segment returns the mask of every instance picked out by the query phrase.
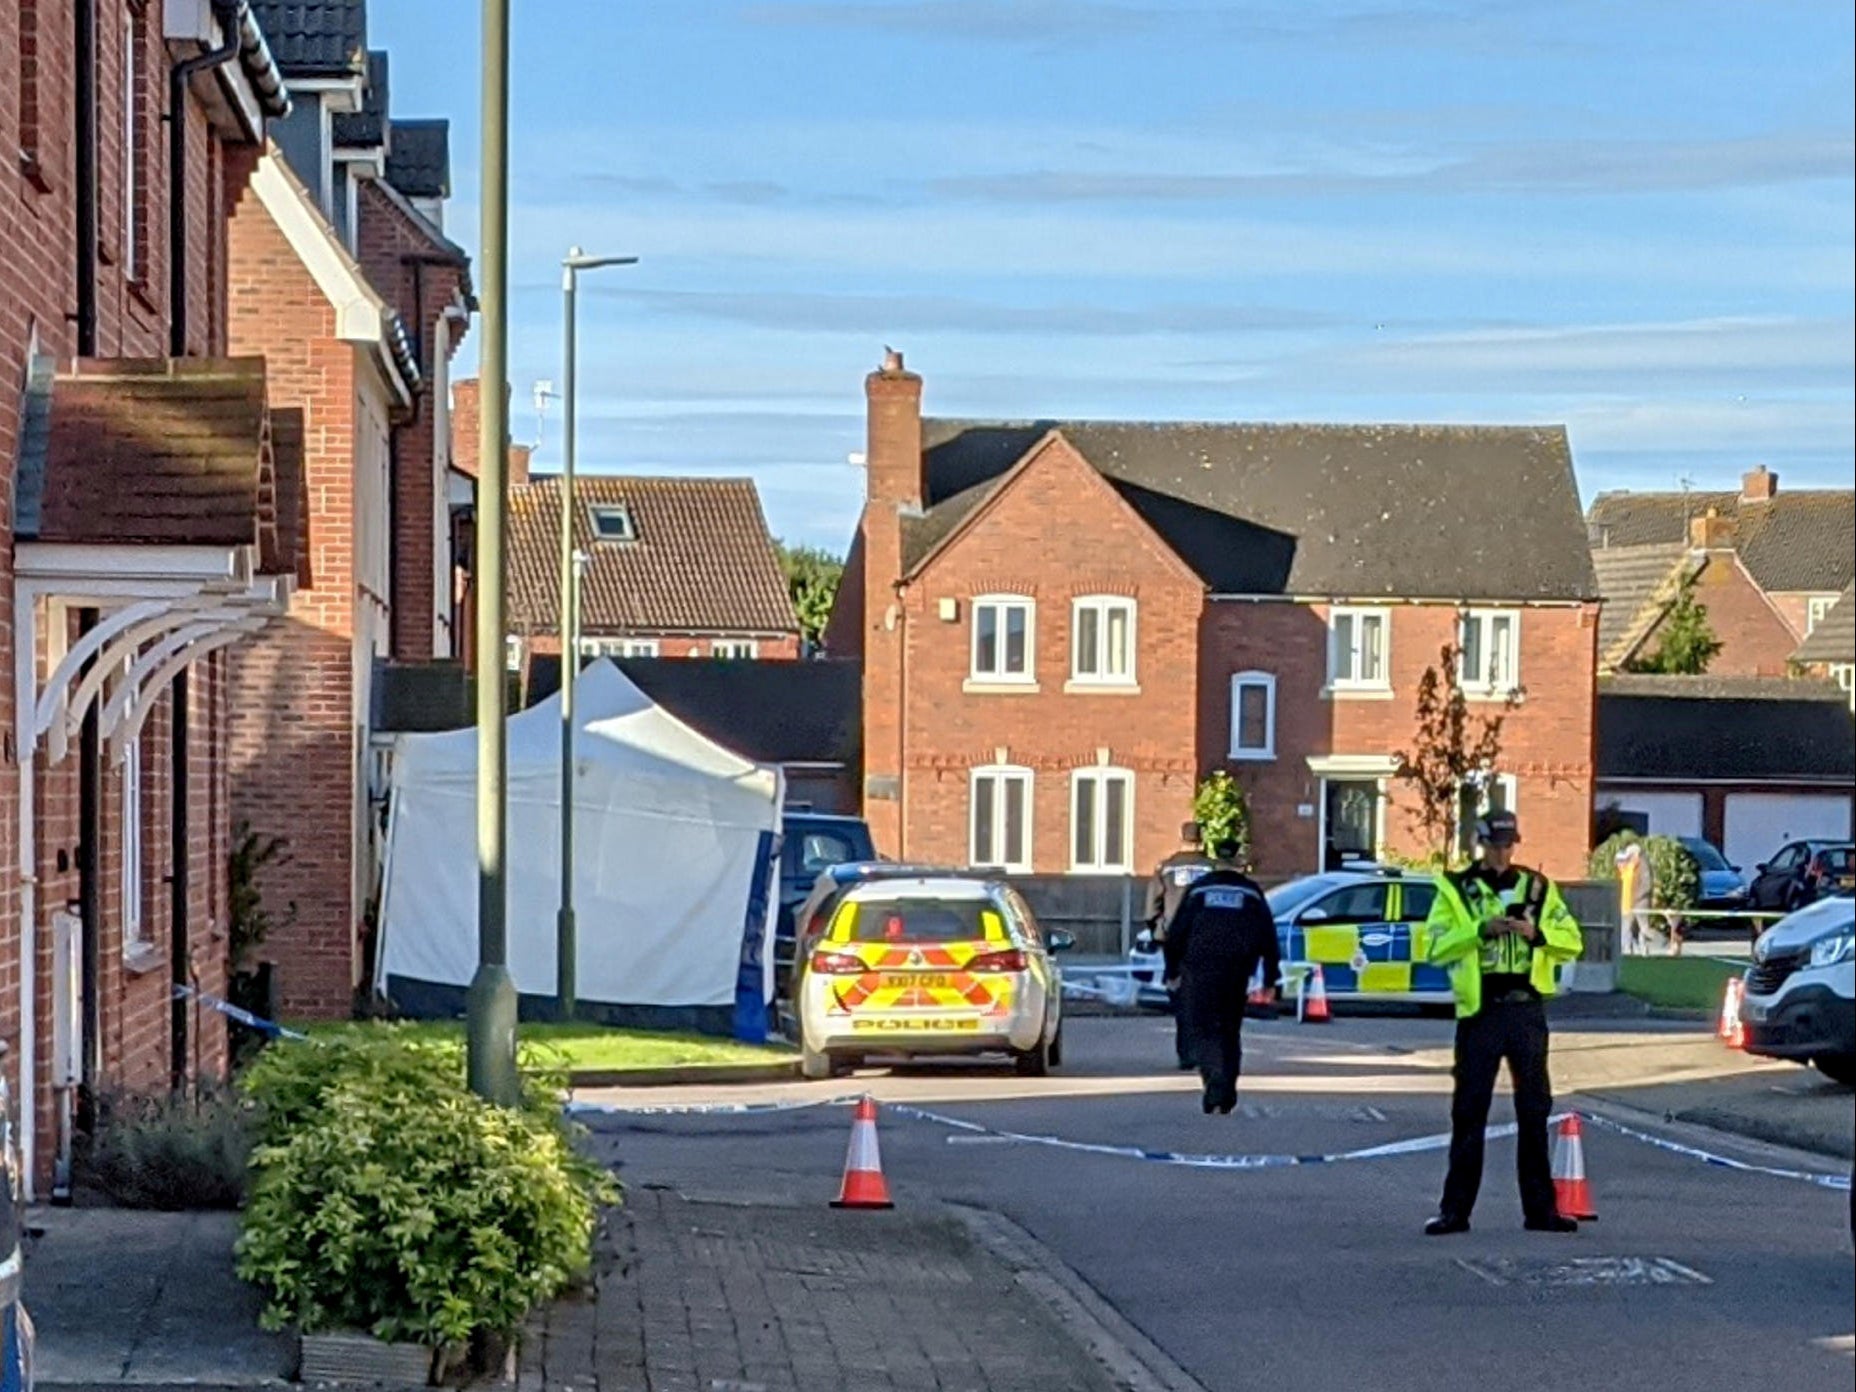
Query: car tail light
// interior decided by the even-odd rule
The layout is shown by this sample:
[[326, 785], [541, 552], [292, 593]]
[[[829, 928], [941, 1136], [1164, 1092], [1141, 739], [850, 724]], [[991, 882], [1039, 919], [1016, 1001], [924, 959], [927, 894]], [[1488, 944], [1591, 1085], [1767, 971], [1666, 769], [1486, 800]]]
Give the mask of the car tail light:
[[866, 970], [866, 964], [855, 955], [825, 951], [815, 951], [810, 958], [810, 970], [825, 975], [845, 975], [858, 974]]
[[967, 964], [966, 970], [974, 972], [1016, 973], [1027, 969], [1027, 958], [1024, 951], [1016, 949], [980, 954]]

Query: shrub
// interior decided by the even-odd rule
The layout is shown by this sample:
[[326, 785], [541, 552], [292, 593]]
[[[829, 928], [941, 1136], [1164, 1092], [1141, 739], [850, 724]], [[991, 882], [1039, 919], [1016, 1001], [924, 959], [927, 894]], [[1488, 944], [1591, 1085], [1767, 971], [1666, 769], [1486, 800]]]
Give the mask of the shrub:
[[1235, 842], [1239, 847], [1236, 863], [1240, 868], [1248, 869], [1251, 862], [1251, 830], [1248, 803], [1243, 789], [1228, 772], [1220, 770], [1209, 775], [1196, 789], [1193, 807], [1194, 817], [1200, 828], [1202, 846], [1209, 853], [1220, 843], [1227, 840]]
[[244, 1199], [247, 1163], [251, 1148], [248, 1114], [232, 1092], [207, 1080], [191, 1091], [148, 1093], [120, 1092], [100, 1098], [95, 1128], [80, 1152], [78, 1178], [122, 1207], [171, 1211], [237, 1208]]
[[358, 1327], [381, 1338], [437, 1345], [465, 1340], [477, 1333], [511, 1335], [534, 1305], [557, 1294], [589, 1267], [596, 1205], [618, 1197], [610, 1177], [575, 1149], [576, 1130], [560, 1112], [560, 1092], [541, 1075], [530, 1074], [525, 1108], [499, 1109], [465, 1088], [461, 1047], [412, 1039], [387, 1026], [318, 1044], [286, 1043], [269, 1047], [246, 1075], [245, 1086], [256, 1109], [261, 1143], [253, 1154], [251, 1194], [238, 1247], [239, 1274], [265, 1291], [265, 1323], [313, 1332]]
[[1640, 837], [1634, 830], [1624, 829], [1609, 837], [1591, 853], [1588, 871], [1593, 880], [1616, 881], [1619, 877], [1615, 857], [1623, 846], [1641, 840], [1653, 874], [1652, 905], [1654, 909], [1679, 913], [1693, 907], [1699, 895], [1700, 867], [1692, 853], [1675, 838], [1659, 836]]

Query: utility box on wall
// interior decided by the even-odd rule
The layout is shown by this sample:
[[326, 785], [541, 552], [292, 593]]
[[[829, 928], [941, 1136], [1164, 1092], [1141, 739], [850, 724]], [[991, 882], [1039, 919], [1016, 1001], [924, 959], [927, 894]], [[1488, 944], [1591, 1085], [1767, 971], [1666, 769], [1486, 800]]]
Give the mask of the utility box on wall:
[[55, 1088], [73, 1088], [81, 1082], [83, 1074], [82, 965], [83, 928], [79, 915], [61, 910], [53, 916], [52, 1024], [52, 1083]]

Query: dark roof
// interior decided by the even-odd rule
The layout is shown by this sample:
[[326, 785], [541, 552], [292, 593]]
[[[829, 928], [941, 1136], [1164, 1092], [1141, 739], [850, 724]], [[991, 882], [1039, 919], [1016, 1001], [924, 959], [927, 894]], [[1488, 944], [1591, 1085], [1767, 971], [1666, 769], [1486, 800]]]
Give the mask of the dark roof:
[[1645, 493], [1617, 492], [1598, 495], [1588, 512], [1588, 526], [1593, 549], [1659, 544], [1687, 544], [1690, 519], [1705, 516], [1711, 508], [1733, 523], [1733, 543], [1753, 580], [1768, 593], [1837, 592], [1856, 579], [1856, 492], [1845, 490], [1782, 491], [1765, 501], [1748, 501], [1737, 492]]
[[267, 573], [294, 573], [297, 567], [297, 539], [282, 534], [302, 513], [278, 501], [282, 488], [300, 494], [301, 450], [287, 443], [281, 466], [274, 453], [263, 358], [217, 359], [88, 359], [45, 384], [42, 373], [32, 379], [40, 400], [29, 405], [15, 516], [16, 538], [49, 542], [229, 546], [256, 545]]
[[1807, 664], [1856, 664], [1856, 584], [1845, 588], [1836, 602], [1819, 622], [1793, 656], [1794, 661]]
[[286, 78], [347, 77], [363, 70], [366, 48], [366, 0], [322, 0], [316, 3], [302, 3], [297, 0], [251, 0], [251, 7], [262, 26], [268, 44]]
[[923, 421], [925, 512], [905, 525], [904, 562], [911, 571], [991, 494], [1001, 477], [1049, 431], [1058, 430], [1216, 593], [1349, 597], [1583, 600], [1597, 595], [1564, 429], [1552, 427], [1375, 426], [1037, 421], [1013, 423], [929, 419]]
[[448, 198], [451, 192], [449, 150], [449, 121], [444, 119], [392, 119], [390, 124], [385, 178], [402, 193], [413, 198]]
[[[589, 556], [581, 599], [582, 627], [588, 635], [640, 633], [797, 634], [799, 627], [784, 574], [752, 480], [581, 475], [576, 479], [576, 546]], [[558, 626], [561, 485], [552, 474], [511, 490], [508, 527], [509, 620], [512, 632], [557, 632]], [[621, 542], [595, 540], [592, 507], [622, 505], [630, 514], [637, 540]]]
[[372, 50], [367, 53], [366, 68], [367, 80], [362, 111], [355, 113], [336, 113], [331, 120], [333, 143], [338, 147], [355, 147], [369, 149], [385, 145], [387, 136], [389, 101], [389, 54], [381, 50]]
[[[835, 764], [856, 768], [861, 758], [861, 663], [839, 661], [720, 661], [702, 658], [618, 659], [616, 665], [656, 704], [701, 733], [743, 757], [757, 762]], [[555, 693], [559, 685], [559, 658], [537, 655], [529, 665], [529, 698], [531, 705]]]
[[1832, 684], [1783, 679], [1632, 676], [1603, 679], [1599, 685], [1597, 707], [1597, 778], [1682, 781], [1825, 782], [1848, 784], [1856, 774], [1856, 724], [1851, 719], [1846, 695]]
[[1593, 550], [1592, 558], [1602, 604], [1598, 642], [1600, 667], [1617, 666], [1627, 659], [1673, 601], [1682, 575], [1689, 570], [1686, 546], [1653, 544]]

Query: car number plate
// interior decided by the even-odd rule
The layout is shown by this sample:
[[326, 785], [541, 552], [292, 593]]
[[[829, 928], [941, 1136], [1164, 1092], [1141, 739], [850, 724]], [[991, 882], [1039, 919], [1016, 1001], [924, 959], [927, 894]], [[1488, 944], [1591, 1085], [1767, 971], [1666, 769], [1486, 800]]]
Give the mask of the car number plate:
[[881, 988], [918, 989], [942, 989], [951, 988], [954, 984], [951, 976], [944, 974], [901, 973], [882, 975], [880, 983]]

